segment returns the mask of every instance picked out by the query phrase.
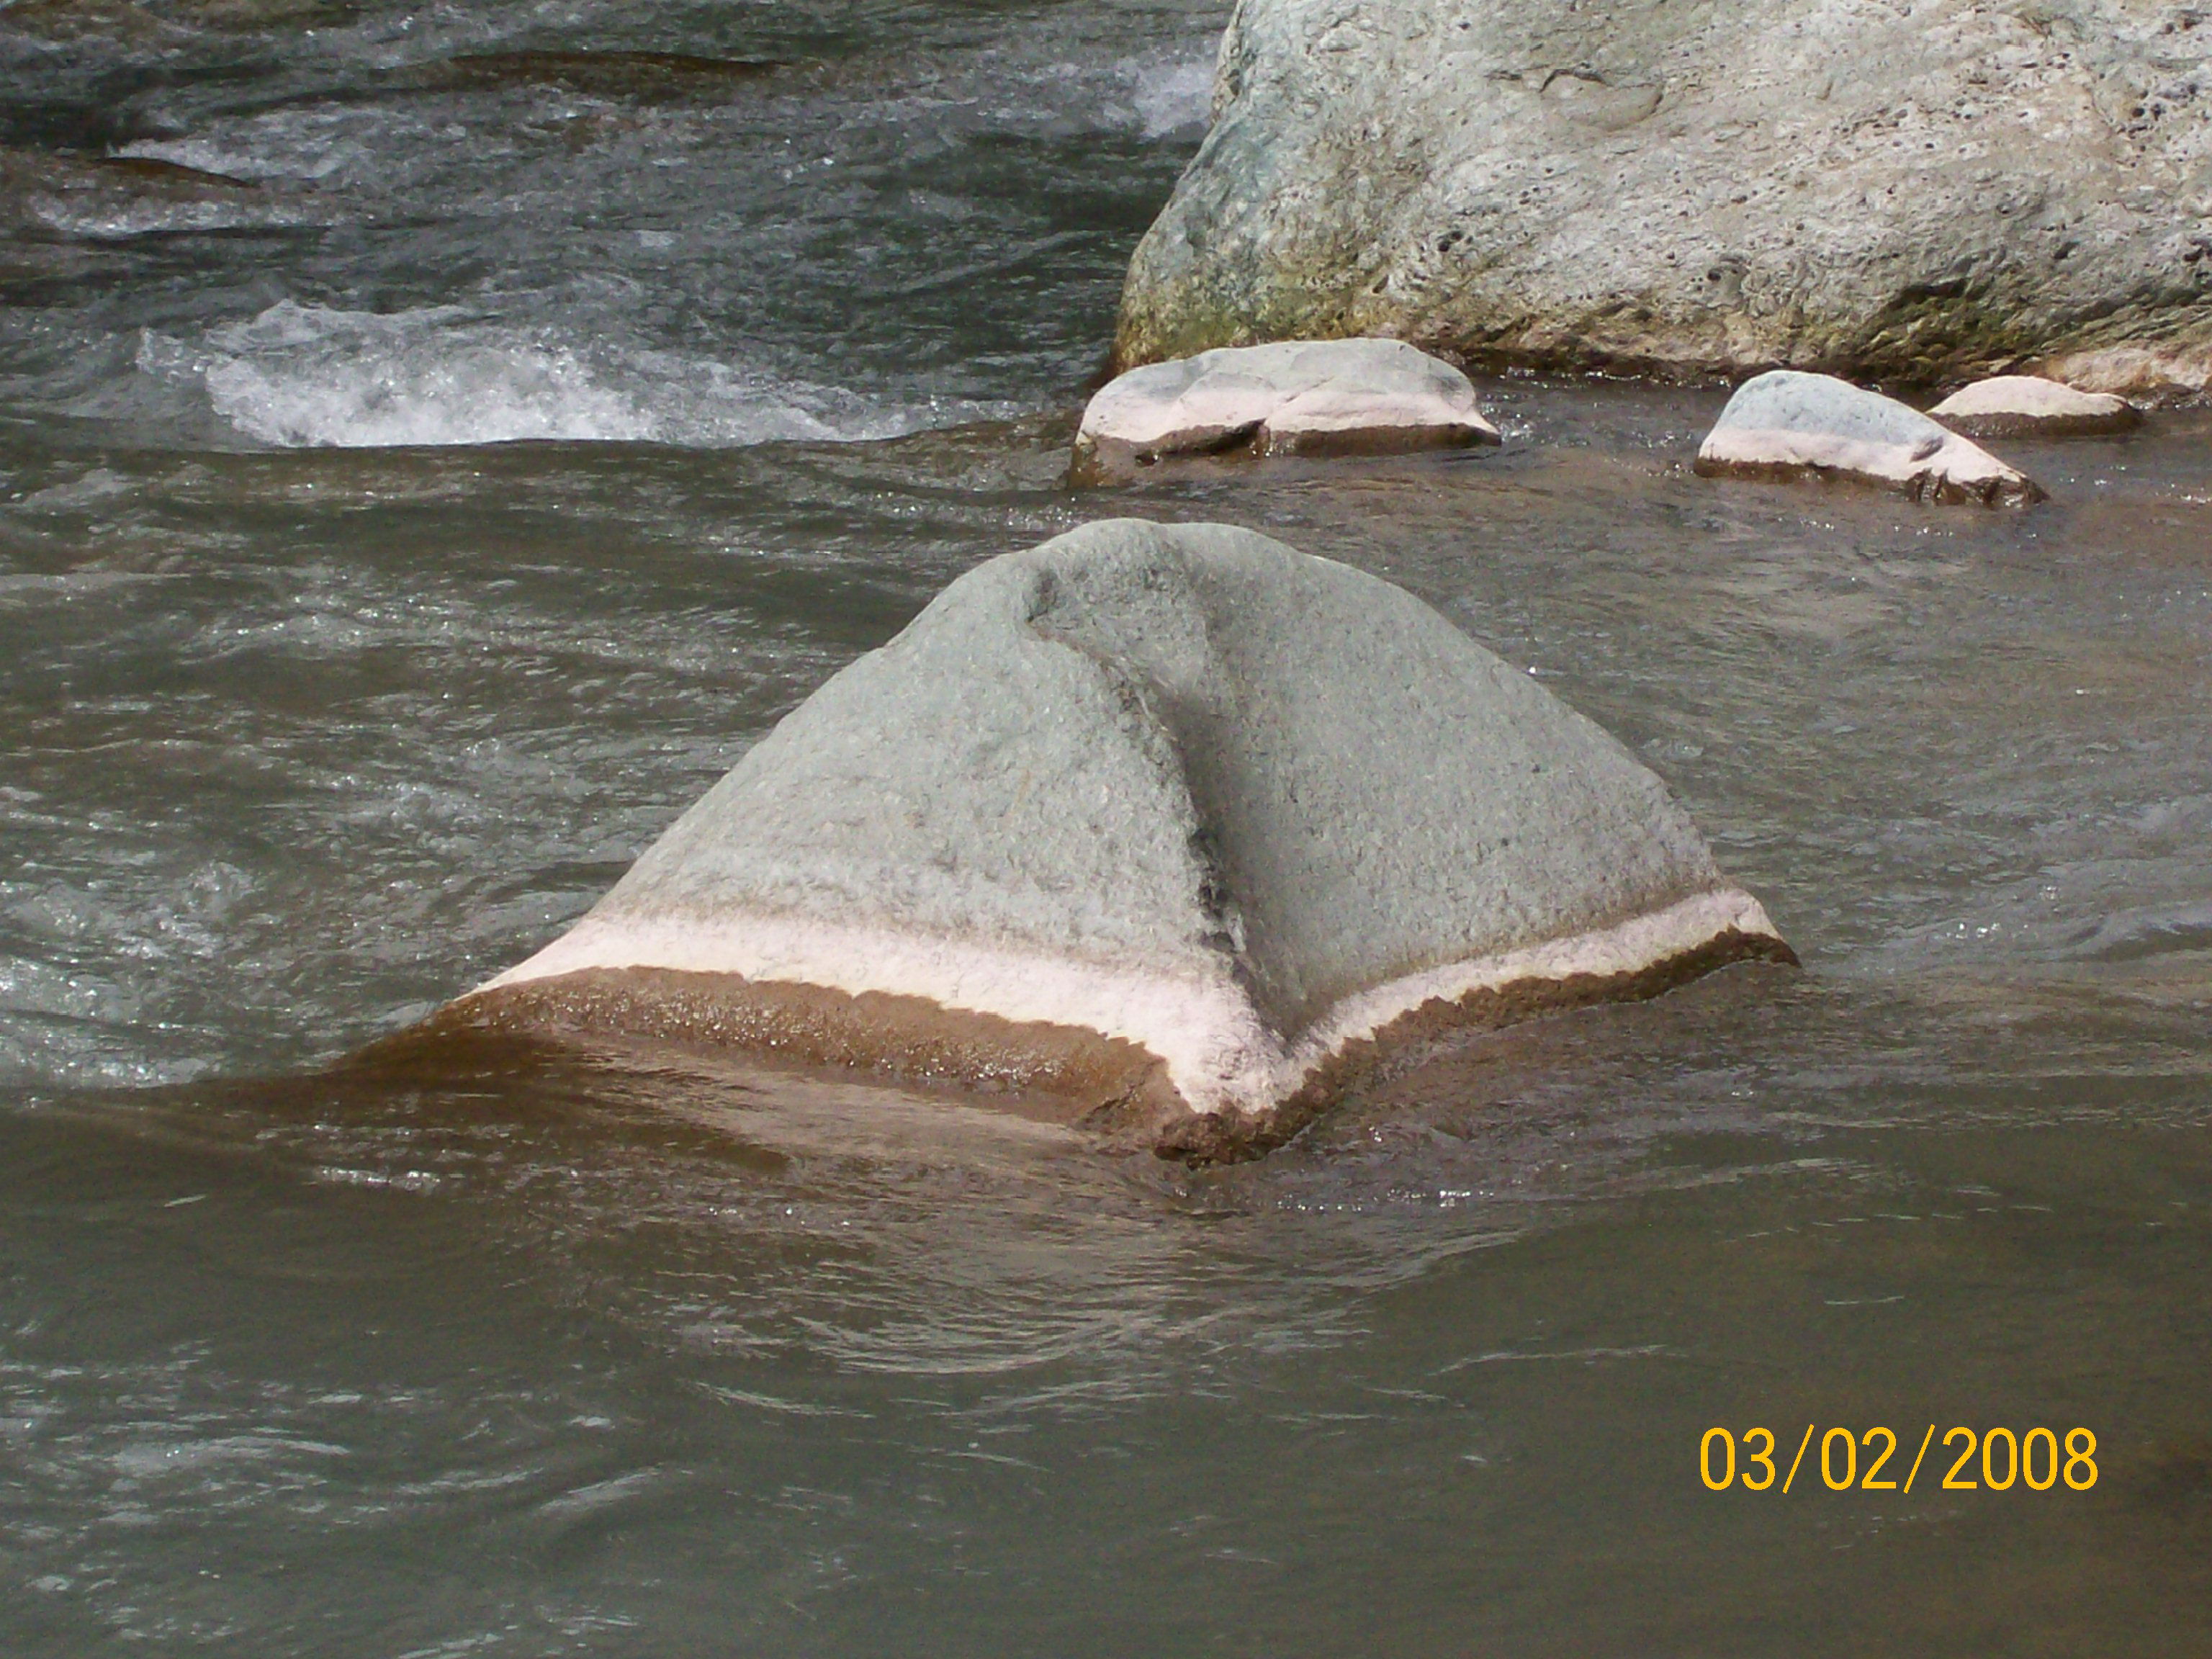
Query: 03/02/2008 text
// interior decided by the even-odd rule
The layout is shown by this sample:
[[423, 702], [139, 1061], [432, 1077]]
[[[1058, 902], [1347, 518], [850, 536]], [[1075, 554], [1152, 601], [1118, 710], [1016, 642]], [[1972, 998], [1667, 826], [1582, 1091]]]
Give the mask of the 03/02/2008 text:
[[[2018, 1434], [2004, 1426], [1981, 1431], [1960, 1425], [1943, 1434], [1944, 1457], [1950, 1458], [1939, 1486], [1949, 1491], [2047, 1491], [2062, 1483], [2074, 1492], [2087, 1491], [2097, 1483], [2096, 1435], [2084, 1426], [2069, 1429], [2062, 1440], [2051, 1429], [2038, 1426]], [[1831, 1491], [1912, 1492], [1937, 1432], [1930, 1424], [1901, 1480], [1892, 1462], [1899, 1449], [1899, 1437], [1885, 1425], [1857, 1432], [1845, 1426], [1831, 1427], [1821, 1436], [1816, 1468], [1822, 1485]], [[1753, 1492], [1777, 1489], [1776, 1436], [1767, 1428], [1754, 1425], [1739, 1437], [1724, 1425], [1707, 1430], [1699, 1448], [1699, 1475], [1705, 1487], [1717, 1492], [1736, 1486]], [[1818, 1425], [1808, 1425], [1778, 1486], [1784, 1493], [1791, 1491], [1815, 1436]]]

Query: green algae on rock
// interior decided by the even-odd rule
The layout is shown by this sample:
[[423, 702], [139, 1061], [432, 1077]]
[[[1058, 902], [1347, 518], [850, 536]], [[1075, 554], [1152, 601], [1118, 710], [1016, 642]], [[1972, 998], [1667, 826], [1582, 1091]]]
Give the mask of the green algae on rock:
[[1729, 960], [1790, 956], [1758, 902], [1719, 873], [1701, 836], [1662, 783], [1613, 738], [1392, 584], [1233, 527], [1110, 520], [988, 562], [951, 584], [896, 640], [835, 675], [679, 820], [569, 933], [444, 1012], [443, 1022], [593, 1029], [723, 1042], [800, 1059], [1050, 1094], [1109, 1135], [1189, 1158], [1234, 1157], [1276, 1144], [1324, 1104], [1379, 1045], [1458, 1024], [1494, 1024], [1545, 1007], [1651, 994]]

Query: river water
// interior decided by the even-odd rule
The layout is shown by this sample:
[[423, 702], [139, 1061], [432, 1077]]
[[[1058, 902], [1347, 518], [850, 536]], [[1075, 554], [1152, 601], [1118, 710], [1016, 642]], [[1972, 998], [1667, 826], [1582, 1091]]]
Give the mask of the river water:
[[[1507, 378], [1481, 389], [1508, 441], [1470, 456], [1237, 471], [1073, 491], [1064, 461], [1130, 248], [1200, 140], [1218, 6], [1194, 3], [316, 5], [312, 0], [20, 0], [0, 17], [0, 1651], [276, 1655], [2182, 1655], [2212, 1651], [2212, 416], [2170, 413], [2130, 440], [2003, 447], [2054, 498], [2022, 514], [1696, 479], [1686, 465], [1722, 392]], [[1620, 735], [1673, 784], [1805, 960], [1455, 1043], [1384, 1076], [1275, 1157], [1213, 1172], [1112, 1157], [988, 1107], [675, 1051], [478, 1048], [368, 1072], [324, 1069], [545, 941], [781, 714], [973, 563], [1101, 515], [1243, 523], [1402, 582]], [[1815, 1446], [1787, 1494], [1701, 1484], [1700, 1437], [1759, 1425], [1788, 1458], [1808, 1425], [1937, 1439], [1911, 1491], [1826, 1486]], [[1951, 1426], [2094, 1433], [2096, 1485], [1945, 1490]]]

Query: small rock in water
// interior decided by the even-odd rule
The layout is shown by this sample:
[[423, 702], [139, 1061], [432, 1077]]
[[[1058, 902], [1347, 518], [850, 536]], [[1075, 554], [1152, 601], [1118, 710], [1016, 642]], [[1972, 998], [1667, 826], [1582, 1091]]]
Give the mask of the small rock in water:
[[1694, 469], [1701, 475], [1773, 478], [1835, 476], [1883, 485], [1917, 500], [2020, 506], [2045, 498], [2035, 483], [1972, 442], [1894, 399], [1827, 375], [1777, 370], [1756, 377], [1737, 390], [1699, 449]]
[[2132, 404], [2115, 394], [2084, 392], [2038, 375], [2004, 375], [1975, 382], [1950, 395], [1929, 411], [1931, 417], [1954, 431], [1972, 437], [2048, 436], [2056, 437], [2106, 434], [2128, 430], [2139, 423], [2140, 415]]
[[590, 1030], [732, 1045], [793, 1059], [1024, 1092], [1114, 1140], [1196, 1160], [1243, 1156], [1279, 1142], [1331, 1099], [1381, 1044], [1591, 1001], [1647, 996], [1737, 958], [1792, 959], [1757, 901], [1721, 875], [1689, 817], [1617, 741], [1390, 583], [1237, 528], [1102, 521], [977, 568], [950, 586], [895, 640], [834, 676], [684, 816], [565, 937], [433, 1018], [439, 1027]]
[[1207, 350], [1193, 357], [1136, 368], [1115, 379], [1092, 398], [1083, 418], [1076, 445], [1079, 473], [1108, 476], [1174, 456], [1235, 453], [1266, 455], [1391, 453], [1498, 442], [1499, 434], [1477, 410], [1474, 386], [1462, 371], [1401, 341], [1378, 338], [1291, 342]]
[[56, 235], [93, 240], [115, 240], [151, 234], [225, 229], [299, 222], [309, 216], [301, 204], [246, 180], [149, 157], [117, 155], [87, 158], [0, 148], [0, 234], [42, 239]]

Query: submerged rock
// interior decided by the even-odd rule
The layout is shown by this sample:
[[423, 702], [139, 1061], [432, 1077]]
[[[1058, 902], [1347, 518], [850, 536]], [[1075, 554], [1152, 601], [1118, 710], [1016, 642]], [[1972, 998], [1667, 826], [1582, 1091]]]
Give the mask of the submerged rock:
[[86, 158], [0, 148], [0, 230], [21, 237], [117, 240], [150, 234], [293, 224], [309, 216], [302, 204], [249, 181], [149, 157], [121, 155]]
[[1140, 368], [1119, 376], [1092, 398], [1075, 441], [1078, 474], [1114, 473], [1171, 457], [1197, 454], [1332, 454], [1401, 452], [1498, 441], [1498, 431], [1478, 410], [1474, 386], [1459, 369], [1395, 339], [1360, 339], [1293, 342], [1206, 351], [1194, 357]]
[[1972, 437], [2046, 436], [2056, 437], [2109, 434], [2130, 429], [2140, 422], [2140, 413], [2124, 399], [2111, 393], [2084, 392], [2037, 375], [2005, 375], [1977, 382], [1955, 392], [1929, 410], [1930, 416], [1952, 430]]
[[1735, 958], [1790, 957], [1758, 902], [1721, 875], [1689, 817], [1620, 744], [1407, 593], [1380, 580], [1237, 528], [1099, 522], [963, 575], [892, 641], [835, 675], [683, 817], [570, 933], [439, 1017], [466, 1025], [582, 1027], [734, 1044], [789, 1056], [1050, 1095], [1095, 1128], [1187, 1158], [1231, 1157], [1277, 1143], [1327, 1102], [1381, 1042], [1604, 999], [1645, 996]]
[[538, 50], [464, 54], [416, 67], [413, 75], [419, 84], [501, 88], [520, 86], [550, 86], [588, 96], [652, 100], [676, 97], [718, 97], [734, 87], [762, 79], [792, 66], [783, 60], [720, 58], [663, 52]]
[[1874, 8], [1856, 0], [1715, 0], [1696, 5], [1468, 4], [1466, 0], [1241, 0], [1221, 46], [1211, 134], [1134, 256], [1121, 305], [1117, 359], [1126, 366], [1257, 340], [1382, 333], [1445, 352], [1455, 360], [1722, 374], [1789, 365], [1919, 384], [1956, 380], [2033, 359], [2069, 384], [2132, 394], [2201, 391], [2212, 368], [2212, 259], [2204, 256], [2203, 149], [2212, 35], [2182, 12], [2105, 0], [2039, 0], [2033, 7], [1954, 0]]
[[1900, 491], [1916, 500], [2019, 506], [2045, 498], [2033, 482], [1967, 440], [1899, 402], [1830, 376], [1776, 370], [1753, 379], [1737, 390], [1699, 449], [1694, 468], [1700, 475], [1779, 478], [1832, 476], [1870, 483]]

